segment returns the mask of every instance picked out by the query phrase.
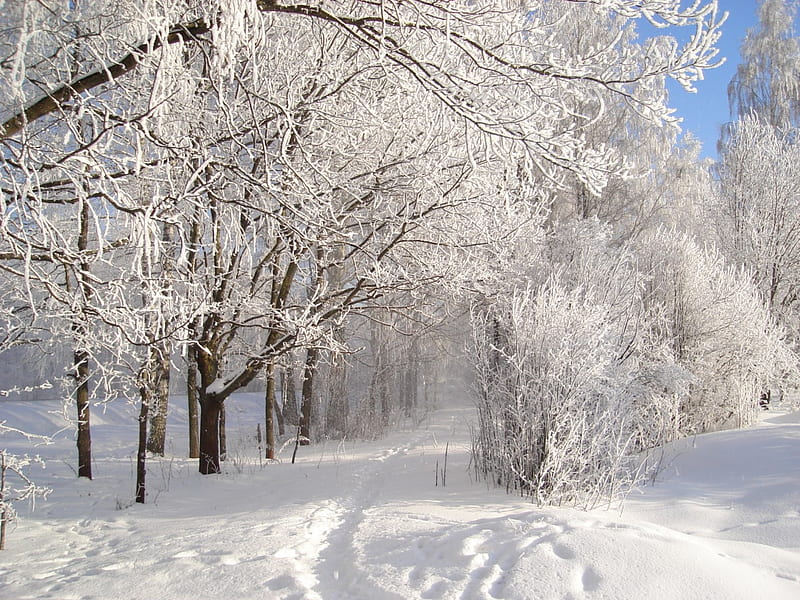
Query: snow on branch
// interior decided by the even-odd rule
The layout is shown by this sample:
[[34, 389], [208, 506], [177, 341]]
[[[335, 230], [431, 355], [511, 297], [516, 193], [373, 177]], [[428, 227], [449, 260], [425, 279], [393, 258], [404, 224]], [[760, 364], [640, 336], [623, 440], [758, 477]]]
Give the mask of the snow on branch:
[[50, 493], [51, 489], [35, 484], [26, 473], [27, 467], [34, 463], [40, 463], [44, 468], [44, 463], [39, 457], [17, 456], [10, 454], [4, 449], [0, 451], [0, 550], [5, 549], [6, 527], [17, 519], [17, 513], [14, 507], [18, 502], [29, 501], [34, 504], [37, 497], [45, 498]]

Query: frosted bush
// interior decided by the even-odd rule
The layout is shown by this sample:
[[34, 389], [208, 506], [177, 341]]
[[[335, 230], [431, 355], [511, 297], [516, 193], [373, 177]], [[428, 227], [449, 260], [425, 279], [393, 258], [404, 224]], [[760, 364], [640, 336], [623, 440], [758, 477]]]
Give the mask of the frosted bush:
[[569, 291], [555, 280], [537, 289], [530, 288], [515, 292], [505, 307], [495, 305], [488, 310], [477, 308], [473, 311], [475, 360], [478, 366], [479, 420], [473, 446], [476, 472], [500, 485], [531, 497], [540, 503], [574, 503], [592, 505], [601, 498], [617, 496], [628, 488], [633, 478], [627, 459], [633, 438], [631, 431], [626, 391], [631, 376], [626, 365], [619, 362], [615, 331], [607, 307], [593, 303], [579, 290]]
[[555, 229], [541, 251], [542, 261], [532, 258], [524, 275], [529, 283], [486, 298], [473, 307], [473, 359], [477, 374], [478, 424], [473, 441], [474, 466], [478, 475], [543, 503], [575, 503], [589, 507], [602, 498], [618, 498], [645, 473], [637, 469], [643, 453], [680, 437], [714, 429], [746, 426], [755, 420], [760, 392], [796, 370], [796, 360], [770, 316], [765, 303], [743, 272], [726, 266], [717, 252], [696, 246], [690, 239], [665, 229], [643, 240], [636, 248], [613, 248], [608, 229], [590, 220]]
[[779, 386], [786, 376], [797, 371], [796, 357], [787, 344], [784, 334], [771, 317], [766, 303], [744, 272], [726, 265], [718, 252], [698, 246], [690, 239], [663, 229], [640, 243], [640, 267], [650, 275], [645, 300], [650, 311], [660, 315], [660, 322], [655, 334], [670, 345], [674, 360], [692, 375], [692, 384], [681, 394], [676, 436], [726, 428], [747, 426], [755, 420], [760, 392], [774, 385]]

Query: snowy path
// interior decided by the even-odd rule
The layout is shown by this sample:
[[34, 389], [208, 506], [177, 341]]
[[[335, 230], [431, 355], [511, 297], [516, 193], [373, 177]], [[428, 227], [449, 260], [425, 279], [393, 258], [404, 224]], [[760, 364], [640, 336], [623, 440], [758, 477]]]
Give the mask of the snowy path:
[[[472, 409], [451, 405], [436, 412], [421, 426], [396, 432], [379, 441], [331, 443], [301, 449], [296, 465], [289, 464], [290, 447], [280, 464], [260, 466], [245, 432], [236, 443], [223, 476], [206, 478], [196, 474], [194, 461], [172, 458], [150, 462], [150, 504], [131, 505], [133, 432], [110, 416], [95, 430], [97, 443], [111, 458], [98, 460], [96, 481], [79, 483], [58, 454], [72, 455], [70, 439], [41, 450], [54, 456], [39, 479], [55, 488], [56, 497], [40, 505], [9, 535], [9, 548], [0, 557], [0, 598], [165, 599], [260, 598], [284, 600], [499, 599], [662, 598], [791, 599], [800, 597], [800, 414], [778, 418], [752, 430], [710, 435], [686, 443], [658, 484], [630, 500], [624, 512], [543, 509], [470, 480], [468, 446]], [[249, 412], [260, 413], [260, 400], [243, 395], [229, 422], [249, 423]], [[436, 485], [436, 467], [442, 468], [446, 444], [448, 448], [447, 486]]]

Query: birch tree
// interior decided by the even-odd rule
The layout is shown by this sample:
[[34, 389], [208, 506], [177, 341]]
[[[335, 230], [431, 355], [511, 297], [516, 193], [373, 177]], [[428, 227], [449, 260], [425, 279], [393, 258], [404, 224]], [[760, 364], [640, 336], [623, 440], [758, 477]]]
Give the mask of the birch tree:
[[711, 207], [717, 214], [719, 241], [728, 258], [748, 270], [775, 317], [784, 325], [797, 332], [796, 310], [800, 252], [800, 215], [797, 160], [797, 128], [800, 115], [800, 43], [794, 32], [795, 5], [782, 0], [764, 0], [759, 6], [759, 22], [747, 35], [741, 46], [742, 61], [728, 88], [732, 122], [725, 127], [720, 142], [720, 160], [717, 170], [719, 181], [718, 201]]
[[720, 179], [719, 200], [715, 207], [717, 211], [721, 246], [732, 260], [748, 269], [771, 311], [781, 322], [797, 331], [796, 312], [800, 280], [800, 171], [799, 167], [800, 151], [794, 139], [794, 132], [784, 133], [762, 120], [760, 116], [754, 115], [740, 120], [731, 129], [723, 157], [718, 169]]
[[742, 59], [728, 87], [728, 92], [731, 116], [741, 118], [757, 114], [767, 125], [780, 130], [798, 126], [800, 115], [800, 42], [795, 35], [794, 26], [797, 6], [786, 0], [760, 0], [758, 12], [759, 18], [757, 25], [748, 31], [740, 49]]
[[646, 290], [645, 300], [655, 318], [655, 336], [670, 345], [671, 358], [692, 377], [683, 391], [679, 390], [670, 438], [727, 428], [748, 426], [756, 419], [760, 391], [797, 373], [797, 360], [783, 330], [775, 321], [748, 272], [734, 265], [727, 265], [720, 251], [702, 247], [687, 236], [676, 235], [674, 231], [660, 230], [642, 240], [638, 250], [640, 264], [650, 277]]

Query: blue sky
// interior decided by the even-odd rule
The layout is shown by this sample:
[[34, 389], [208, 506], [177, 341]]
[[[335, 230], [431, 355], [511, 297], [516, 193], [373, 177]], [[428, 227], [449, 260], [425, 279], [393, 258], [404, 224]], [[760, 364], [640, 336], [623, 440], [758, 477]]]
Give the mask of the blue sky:
[[678, 116], [683, 118], [682, 129], [691, 131], [703, 144], [702, 156], [717, 158], [716, 143], [719, 136], [720, 126], [729, 120], [727, 86], [733, 76], [740, 61], [739, 48], [747, 30], [757, 24], [757, 10], [759, 4], [757, 0], [718, 0], [720, 13], [727, 11], [729, 16], [722, 28], [722, 36], [717, 46], [720, 50], [719, 56], [724, 56], [727, 60], [722, 66], [706, 72], [703, 80], [696, 83], [697, 94], [686, 93], [675, 82], [670, 82], [670, 103], [677, 111]]

